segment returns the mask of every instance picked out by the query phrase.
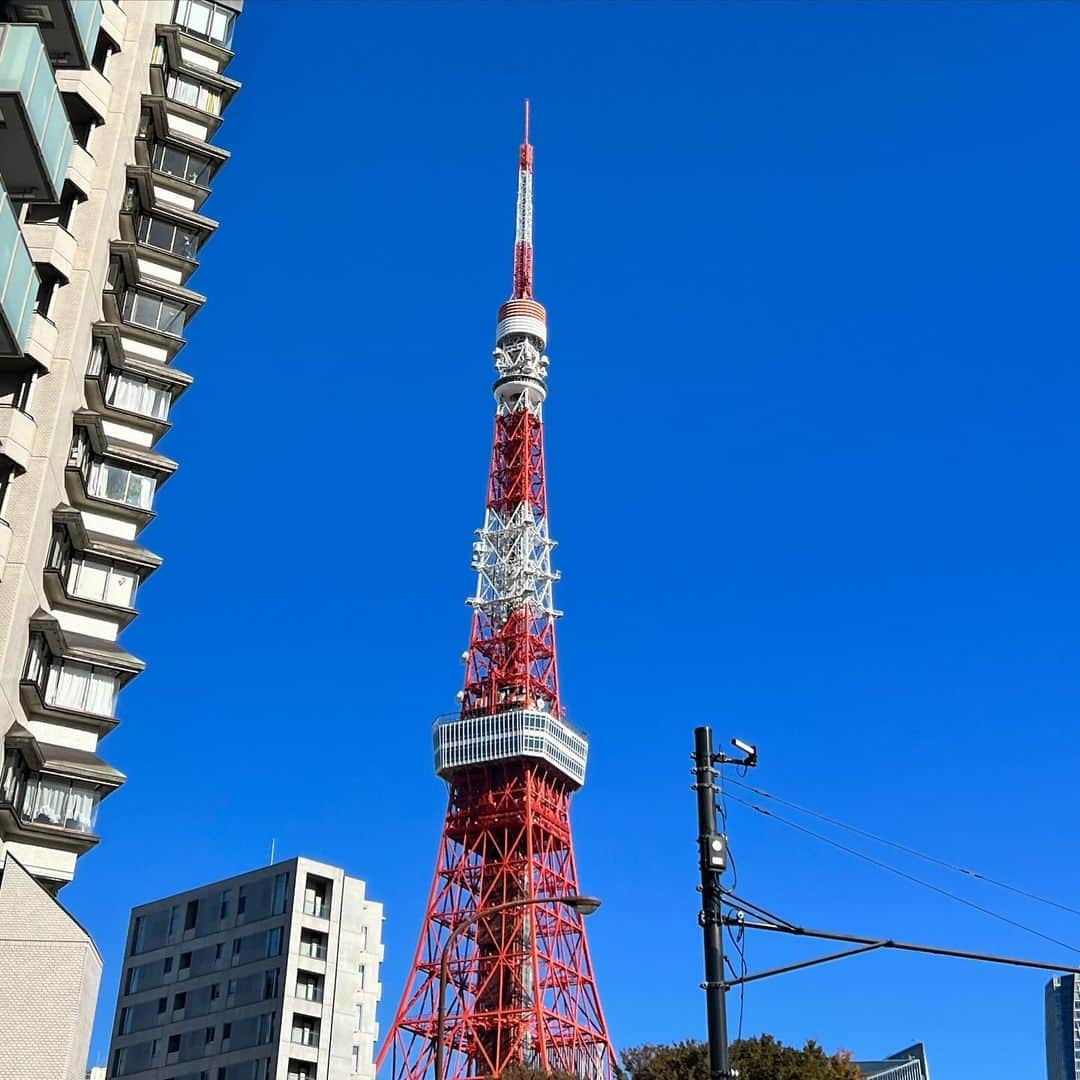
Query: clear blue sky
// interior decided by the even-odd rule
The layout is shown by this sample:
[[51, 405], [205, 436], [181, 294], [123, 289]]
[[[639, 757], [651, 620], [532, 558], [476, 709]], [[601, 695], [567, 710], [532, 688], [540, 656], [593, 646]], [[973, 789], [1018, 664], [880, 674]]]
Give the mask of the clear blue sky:
[[[387, 1030], [415, 942], [444, 810], [444, 787], [431, 775], [429, 721], [453, 706], [467, 634], [471, 532], [480, 524], [491, 427], [490, 360], [496, 306], [508, 295], [520, 98], [533, 97], [537, 171], [537, 294], [550, 310], [549, 484], [558, 562], [562, 679], [572, 717], [592, 734], [591, 776], [574, 809], [582, 885], [606, 901], [589, 928], [608, 1018], [618, 1046], [704, 1034], [689, 769], [692, 727], [703, 722], [761, 745], [757, 783], [784, 796], [1070, 903], [1080, 900], [1075, 832], [1080, 700], [1077, 499], [1078, 6], [1073, 4], [307, 4], [255, 1], [239, 25], [234, 74], [245, 82], [219, 137], [235, 153], [206, 209], [224, 222], [193, 284], [210, 295], [181, 363], [198, 377], [163, 448], [183, 463], [144, 539], [167, 558], [124, 641], [150, 668], [122, 697], [122, 724], [103, 749], [131, 780], [102, 807], [102, 842], [63, 897], [94, 933], [107, 959], [95, 1048], [105, 1054], [129, 906], [260, 864], [271, 847], [342, 863], [386, 903], [383, 1029]], [[925, 1039], [936, 1080], [1042, 1078], [1042, 974], [883, 954], [755, 985], [747, 991], [744, 1028], [876, 1056]], [[1065, 961], [1080, 954], [1023, 934], [733, 807], [732, 832], [742, 891], [803, 924]], [[930, 870], [932, 879], [1080, 947], [1080, 920]], [[758, 969], [804, 954], [796, 942], [752, 939], [747, 959]]]

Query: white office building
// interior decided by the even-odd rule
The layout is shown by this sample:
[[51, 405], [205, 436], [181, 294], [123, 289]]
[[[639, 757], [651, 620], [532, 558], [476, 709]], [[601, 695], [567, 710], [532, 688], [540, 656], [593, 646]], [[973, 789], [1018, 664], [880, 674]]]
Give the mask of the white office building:
[[132, 911], [107, 1069], [108, 1080], [138, 1075], [139, 1080], [369, 1080], [375, 1076], [373, 1046], [378, 1034], [376, 1008], [381, 995], [380, 981], [382, 905], [367, 898], [364, 882], [335, 867], [299, 857], [138, 907]]

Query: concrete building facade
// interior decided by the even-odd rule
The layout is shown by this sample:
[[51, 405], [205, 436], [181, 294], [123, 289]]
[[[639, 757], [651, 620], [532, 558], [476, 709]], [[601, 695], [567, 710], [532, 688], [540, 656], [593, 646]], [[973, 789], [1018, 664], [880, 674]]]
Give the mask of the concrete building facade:
[[172, 406], [192, 380], [175, 365], [187, 325], [205, 299], [188, 287], [201, 246], [217, 225], [201, 212], [213, 175], [228, 155], [211, 142], [237, 83], [226, 76], [238, 0], [0, 0], [0, 55], [0, 488], [0, 733], [4, 746], [0, 791], [0, 850], [9, 850], [52, 892], [73, 878], [77, 858], [97, 843], [97, 807], [125, 778], [99, 756], [99, 743], [117, 726], [117, 695], [144, 667], [118, 640], [136, 614], [136, 591], [162, 560], [137, 540], [154, 515], [154, 497], [178, 466], [155, 447], [170, 428]]
[[[137, 539], [153, 517], [156, 492], [177, 467], [156, 445], [170, 428], [172, 405], [193, 380], [175, 365], [187, 323], [205, 299], [188, 287], [202, 245], [217, 225], [201, 212], [214, 173], [229, 155], [212, 142], [237, 83], [224, 73], [230, 62], [233, 26], [244, 0], [0, 0], [0, 855], [6, 891], [26, 870], [41, 886], [18, 931], [22, 938], [44, 940], [70, 916], [41, 902], [73, 878], [78, 858], [98, 843], [97, 807], [126, 778], [100, 756], [100, 743], [117, 725], [117, 695], [144, 667], [117, 639], [136, 614], [136, 591], [162, 560]], [[53, 1026], [62, 997], [80, 1017], [96, 1001], [100, 964], [87, 959], [86, 942], [58, 963], [57, 980], [22, 980], [23, 1009]], [[39, 1080], [84, 1080], [87, 1027], [77, 1068], [66, 1056], [21, 1067], [27, 1030], [20, 1010], [0, 1009], [0, 1075]]]
[[89, 935], [36, 879], [9, 853], [0, 860], [0, 1033], [0, 1080], [82, 1080], [86, 1072], [86, 1061], [102, 964], [101, 958]]
[[142, 1080], [369, 1080], [374, 1077], [374, 1044], [378, 1035], [376, 1007], [381, 995], [380, 981], [382, 905], [366, 898], [365, 884], [336, 867], [299, 857], [138, 907], [132, 910], [107, 1068], [108, 1080], [137, 1075]]
[[1060, 975], [1052, 978], [1045, 987], [1045, 1040], [1047, 1071], [1047, 1080], [1080, 1080], [1080, 983], [1075, 975]]

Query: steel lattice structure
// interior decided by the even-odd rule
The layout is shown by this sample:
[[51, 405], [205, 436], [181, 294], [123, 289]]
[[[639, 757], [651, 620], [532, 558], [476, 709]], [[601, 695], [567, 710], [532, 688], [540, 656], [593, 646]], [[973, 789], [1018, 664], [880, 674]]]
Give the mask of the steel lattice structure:
[[[459, 713], [434, 722], [435, 769], [448, 783], [449, 801], [433, 884], [411, 974], [378, 1060], [398, 1080], [421, 1080], [434, 1065], [440, 964], [453, 929], [475, 917], [475, 926], [457, 936], [450, 956], [445, 1032], [445, 1080], [499, 1076], [514, 1064], [572, 1073], [586, 1080], [609, 1080], [614, 1061], [580, 913], [544, 900], [579, 893], [569, 818], [570, 795], [584, 783], [588, 741], [565, 717], [559, 694], [553, 596], [552, 541], [548, 531], [542, 408], [547, 391], [546, 311], [533, 297], [532, 192], [533, 158], [526, 103], [525, 136], [520, 151], [512, 297], [500, 307], [494, 355], [496, 418], [485, 518], [473, 547], [473, 567], [477, 572], [471, 635]], [[509, 904], [511, 908], [485, 915], [486, 909]]]

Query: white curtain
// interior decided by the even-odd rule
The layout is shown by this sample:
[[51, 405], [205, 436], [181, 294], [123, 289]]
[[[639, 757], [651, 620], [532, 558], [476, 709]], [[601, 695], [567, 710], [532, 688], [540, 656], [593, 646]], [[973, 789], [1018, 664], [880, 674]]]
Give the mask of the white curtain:
[[99, 670], [94, 671], [88, 682], [88, 694], [85, 707], [87, 711], [111, 717], [114, 713], [117, 691], [117, 677]]
[[114, 376], [112, 394], [110, 403], [119, 408], [134, 412], [143, 412], [143, 384], [118, 374]]
[[91, 669], [86, 665], [64, 662], [58, 667], [54, 667], [49, 675], [52, 692], [50, 703], [81, 710], [85, 708], [86, 695], [90, 683]]
[[47, 823], [61, 825], [65, 823], [65, 811], [70, 789], [68, 785], [59, 783], [42, 778], [39, 784], [39, 797], [34, 816], [35, 821], [46, 821]]
[[70, 794], [70, 800], [67, 811], [67, 817], [69, 826], [84, 832], [92, 832], [97, 804], [97, 795], [93, 790], [77, 787], [73, 787]]

